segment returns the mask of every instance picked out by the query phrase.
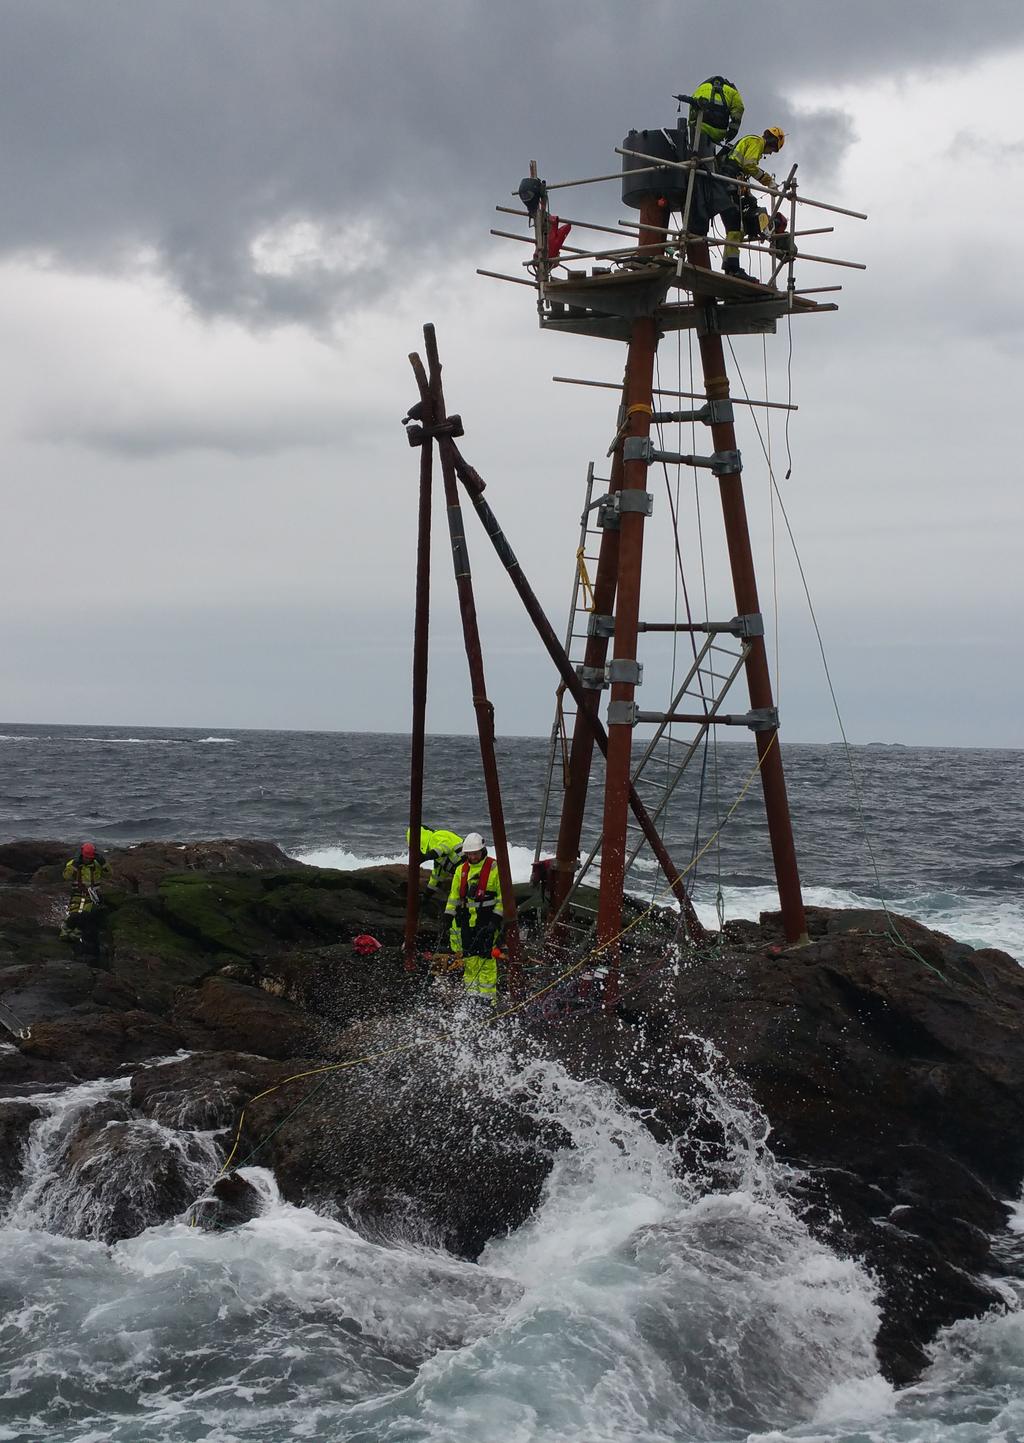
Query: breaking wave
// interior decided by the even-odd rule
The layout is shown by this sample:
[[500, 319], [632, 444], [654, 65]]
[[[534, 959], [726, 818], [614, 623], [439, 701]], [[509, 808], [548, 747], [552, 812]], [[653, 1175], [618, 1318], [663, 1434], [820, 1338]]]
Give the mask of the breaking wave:
[[[680, 1174], [675, 1156], [602, 1085], [572, 1080], [557, 1064], [532, 1056], [526, 1040], [455, 1019], [446, 1051], [422, 1059], [481, 1104], [514, 1091], [538, 1121], [565, 1130], [572, 1143], [558, 1152], [535, 1214], [514, 1233], [491, 1242], [476, 1266], [417, 1242], [369, 1240], [337, 1220], [282, 1201], [270, 1172], [244, 1170], [262, 1197], [262, 1214], [234, 1230], [206, 1233], [174, 1220], [108, 1247], [33, 1187], [46, 1146], [31, 1147], [18, 1202], [0, 1233], [0, 1344], [12, 1360], [0, 1437], [45, 1436], [57, 1443], [115, 1443], [318, 1439], [374, 1443], [650, 1443], [793, 1436], [842, 1407], [884, 1417], [894, 1398], [877, 1373], [872, 1341], [879, 1322], [872, 1283], [860, 1267], [813, 1240], [786, 1198], [787, 1175], [769, 1152], [765, 1120], [708, 1055], [699, 1091], [729, 1148], [717, 1187]], [[117, 1079], [46, 1095], [47, 1117], [37, 1128], [122, 1098], [128, 1084]]]

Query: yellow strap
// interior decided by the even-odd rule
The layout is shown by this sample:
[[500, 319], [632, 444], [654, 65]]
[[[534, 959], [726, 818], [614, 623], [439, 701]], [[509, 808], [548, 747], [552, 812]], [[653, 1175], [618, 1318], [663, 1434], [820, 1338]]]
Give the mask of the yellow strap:
[[626, 417], [627, 418], [636, 412], [642, 412], [650, 415], [654, 414], [652, 406], [645, 403], [635, 403], [627, 408]]
[[584, 599], [588, 609], [592, 612], [595, 608], [595, 602], [593, 589], [585, 561], [584, 546], [580, 545], [576, 555], [579, 579], [584, 593]]

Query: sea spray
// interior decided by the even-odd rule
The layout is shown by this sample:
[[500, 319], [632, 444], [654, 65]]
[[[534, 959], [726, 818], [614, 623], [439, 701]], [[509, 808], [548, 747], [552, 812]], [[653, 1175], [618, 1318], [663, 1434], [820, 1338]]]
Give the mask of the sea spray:
[[[477, 1266], [393, 1233], [386, 1242], [362, 1236], [343, 1221], [282, 1202], [271, 1175], [258, 1167], [244, 1170], [264, 1198], [262, 1215], [234, 1230], [210, 1234], [173, 1222], [112, 1246], [58, 1237], [39, 1227], [39, 1192], [31, 1231], [9, 1227], [0, 1232], [0, 1269], [11, 1310], [0, 1338], [13, 1367], [3, 1409], [28, 1436], [116, 1442], [312, 1438], [492, 1443], [539, 1439], [578, 1443], [678, 1443], [682, 1439], [741, 1438], [752, 1429], [794, 1426], [841, 1385], [871, 1384], [876, 1313], [871, 1285], [855, 1263], [837, 1258], [811, 1239], [786, 1198], [762, 1118], [709, 1051], [701, 1104], [732, 1148], [721, 1191], [710, 1193], [606, 1086], [573, 1078], [513, 1023], [492, 1028], [459, 1006], [443, 1016], [426, 1009], [390, 1024], [391, 1045], [420, 1040], [423, 1050], [390, 1073], [412, 1089], [436, 1072], [481, 1111], [510, 1093], [541, 1129], [560, 1141], [536, 1213], [511, 1235], [491, 1240]], [[120, 1101], [124, 1082], [86, 1084], [75, 1105]], [[372, 1086], [388, 1085], [388, 1075], [366, 1071]], [[681, 1064], [678, 1086], [693, 1082]]]

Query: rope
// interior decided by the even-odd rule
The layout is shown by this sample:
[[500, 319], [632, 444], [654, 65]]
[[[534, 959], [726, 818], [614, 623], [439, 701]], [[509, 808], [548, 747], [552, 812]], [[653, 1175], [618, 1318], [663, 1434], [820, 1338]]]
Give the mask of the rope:
[[585, 548], [582, 543], [576, 553], [577, 566], [580, 583], [583, 590], [585, 602], [589, 611], [593, 612], [595, 608], [595, 601], [593, 588], [586, 565], [585, 554]]
[[[898, 930], [886, 899], [876, 856], [872, 845], [863, 803], [862, 787], [841, 713], [805, 571], [792, 527], [760, 428], [756, 414], [751, 409], [751, 417], [768, 467], [770, 480], [790, 541], [814, 630], [826, 680], [842, 741], [863, 841], [872, 866], [878, 897], [885, 915], [890, 937], [894, 944], [948, 984], [945, 974], [926, 960]], [[749, 400], [749, 393], [731, 341], [726, 338], [745, 396]]]

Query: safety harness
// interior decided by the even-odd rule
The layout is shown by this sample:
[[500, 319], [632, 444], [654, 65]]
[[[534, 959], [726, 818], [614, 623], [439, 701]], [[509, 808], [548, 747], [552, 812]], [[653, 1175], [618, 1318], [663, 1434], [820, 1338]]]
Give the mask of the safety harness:
[[[487, 895], [487, 885], [495, 861], [490, 857], [486, 857], [483, 862], [475, 884], [473, 898], [478, 906], [493, 906], [495, 899]], [[460, 903], [465, 906], [469, 889], [469, 874], [472, 864], [468, 861], [462, 863], [459, 888]]]
[[711, 87], [711, 99], [700, 98], [699, 104], [703, 114], [703, 123], [718, 129], [727, 130], [732, 116], [724, 95], [724, 86], [736, 89], [732, 81], [718, 75], [709, 78], [703, 83]]

